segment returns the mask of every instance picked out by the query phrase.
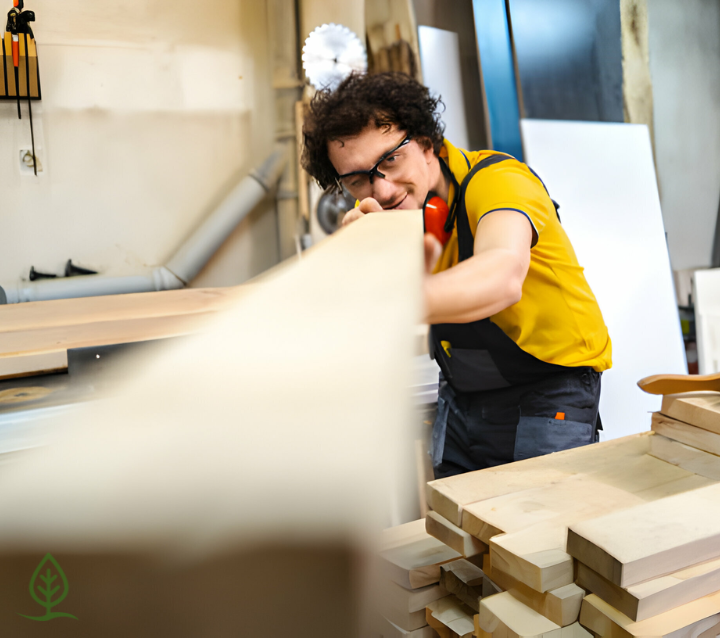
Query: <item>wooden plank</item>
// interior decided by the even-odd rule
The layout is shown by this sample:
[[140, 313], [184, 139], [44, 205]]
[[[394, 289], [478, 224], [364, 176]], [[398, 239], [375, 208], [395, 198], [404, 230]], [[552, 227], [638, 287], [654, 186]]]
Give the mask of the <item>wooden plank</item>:
[[459, 601], [453, 596], [447, 596], [436, 601], [428, 605], [426, 609], [426, 617], [428, 624], [437, 630], [439, 629], [438, 624], [462, 638], [471, 638], [474, 630], [473, 611]]
[[407, 631], [394, 624], [382, 616], [378, 616], [376, 630], [382, 638], [437, 638], [437, 634], [432, 628], [427, 625], [418, 629], [411, 631]]
[[574, 569], [573, 558], [562, 549], [565, 545], [567, 534], [567, 528], [563, 526], [540, 524], [523, 531], [494, 537], [490, 545], [491, 560], [494, 567], [509, 574], [539, 592], [544, 593], [571, 584], [574, 578]]
[[407, 631], [399, 627], [382, 616], [378, 616], [376, 630], [382, 638], [436, 638], [437, 634], [432, 628], [427, 625], [418, 629], [411, 631]]
[[709, 431], [720, 434], [720, 392], [703, 392], [701, 393], [666, 395], [663, 399], [660, 411], [664, 415]]
[[507, 635], [522, 638], [561, 638], [562, 634], [561, 627], [546, 618], [523, 604], [507, 592], [482, 599], [479, 617], [479, 627], [494, 636], [497, 634], [502, 636]]
[[141, 341], [178, 336], [201, 330], [217, 313], [231, 308], [254, 289], [239, 287], [224, 289], [195, 289], [37, 302], [0, 306], [0, 356], [13, 356], [84, 347], [89, 347]]
[[[497, 534], [521, 531], [539, 523], [562, 522], [566, 524], [644, 502], [642, 498], [625, 489], [606, 484], [580, 473], [548, 485], [544, 485], [471, 504], [464, 508], [463, 519], [463, 530], [487, 543]], [[640, 457], [638, 471], [644, 473], [654, 465], [661, 465], [657, 460]], [[672, 476], [687, 476], [682, 473], [670, 470]], [[639, 485], [631, 483], [629, 490], [636, 490]], [[641, 487], [647, 488], [647, 483]]]
[[568, 535], [567, 552], [615, 584], [624, 587], [669, 574], [720, 556], [720, 484], [715, 483], [683, 494], [679, 494], [572, 525]]
[[706, 596], [720, 590], [720, 559], [714, 559], [662, 577], [622, 588], [614, 584], [582, 563], [578, 563], [577, 584], [592, 592], [634, 621], [643, 620]]
[[432, 481], [428, 485], [428, 501], [431, 508], [456, 525], [462, 526], [463, 507], [472, 503], [542, 485], [548, 485], [578, 473], [601, 478], [605, 482], [612, 485], [627, 483], [624, 479], [624, 469], [630, 460], [645, 455], [649, 448], [649, 433], [644, 433], [588, 446], [577, 448], [501, 466]]
[[27, 77], [25, 60], [26, 56], [25, 37], [21, 34], [19, 37], [19, 64], [18, 69], [19, 83], [20, 97], [27, 99], [28, 93]]
[[713, 594], [678, 608], [639, 622], [635, 622], [593, 594], [584, 599], [580, 616], [580, 623], [604, 638], [668, 638], [695, 637], [716, 625], [720, 619], [720, 592]]
[[480, 568], [466, 560], [460, 559], [441, 566], [441, 576], [440, 583], [448, 593], [456, 597], [475, 612], [479, 612], [479, 600], [483, 597], [484, 573]]
[[585, 592], [575, 584], [571, 584], [543, 593], [538, 592], [504, 572], [490, 567], [486, 575], [505, 591], [510, 593], [523, 604], [544, 616], [561, 627], [569, 626], [578, 620], [581, 604]]
[[656, 435], [650, 438], [650, 447], [649, 454], [659, 459], [701, 476], [710, 478], [716, 481], [720, 481], [720, 456], [709, 453], [694, 447], [689, 446], [656, 433]]
[[[258, 609], [272, 609], [275, 589], [243, 581], [235, 555], [297, 546], [314, 548], [321, 557], [337, 546], [346, 548], [334, 572], [319, 564], [327, 582], [349, 587], [363, 558], [360, 551], [386, 510], [389, 476], [377, 468], [392, 468], [411, 437], [414, 410], [406, 390], [413, 373], [412, 330], [420, 316], [423, 268], [421, 212], [398, 211], [392, 214], [369, 216], [339, 231], [296, 265], [215, 320], [212, 329], [167, 349], [139, 368], [116, 395], [58, 416], [49, 424], [63, 428], [61, 439], [2, 468], [0, 496], [0, 589], [8, 592], [18, 573], [7, 568], [20, 555], [31, 559], [10, 618], [3, 621], [3, 634], [20, 636], [29, 621], [14, 613], [21, 599], [29, 601], [26, 584], [39, 560], [51, 547], [77, 593], [66, 610], [82, 619], [82, 636], [102, 636], [107, 617], [92, 612], [93, 601], [110, 599], [129, 636], [151, 636], [143, 610], [150, 607], [158, 618], [189, 620], [183, 626], [245, 627], [236, 604], [209, 604], [260, 590]], [[309, 588], [298, 587], [289, 600], [296, 610], [309, 608], [332, 626], [354, 624], [352, 596], [347, 594], [347, 606], [327, 610], [305, 574]], [[131, 578], [107, 580], [107, 555], [129, 562], [136, 556], [144, 558]], [[267, 632], [251, 631], [246, 635], [281, 635], [262, 613]], [[92, 583], [92, 596], [77, 596], [81, 582]], [[210, 584], [219, 591], [221, 598], [203, 596]], [[350, 636], [355, 632], [323, 630], [323, 635]], [[85, 568], [97, 574], [73, 580]], [[297, 631], [307, 636], [317, 626]], [[248, 620], [253, 630], [261, 623]]]
[[453, 524], [435, 512], [429, 511], [426, 520], [426, 531], [431, 535], [461, 554], [465, 557], [471, 557], [487, 553], [489, 547], [484, 543]]
[[392, 581], [406, 588], [415, 589], [439, 582], [442, 564], [460, 558], [461, 554], [452, 549], [440, 541], [428, 535], [423, 528], [423, 536], [409, 538], [407, 542], [396, 545], [380, 553], [381, 567], [383, 574]]
[[425, 530], [425, 520], [424, 517], [414, 521], [384, 529], [381, 534], [379, 551], [386, 551], [399, 546], [407, 545], [416, 541], [428, 538], [429, 536]]
[[674, 419], [666, 416], [660, 413], [653, 413], [652, 418], [652, 431], [671, 439], [716, 455], [720, 455], [720, 434], [715, 433]]
[[382, 590], [383, 604], [383, 608], [391, 607], [396, 610], [404, 614], [409, 614], [423, 610], [426, 606], [432, 602], [448, 595], [448, 593], [443, 586], [439, 584], [429, 585], [425, 587], [413, 589], [407, 589], [393, 582], [388, 581], [383, 584]]
[[8, 357], [0, 357], [0, 380], [14, 378], [61, 372], [68, 370], [68, 359], [66, 350], [60, 350], [43, 353]]

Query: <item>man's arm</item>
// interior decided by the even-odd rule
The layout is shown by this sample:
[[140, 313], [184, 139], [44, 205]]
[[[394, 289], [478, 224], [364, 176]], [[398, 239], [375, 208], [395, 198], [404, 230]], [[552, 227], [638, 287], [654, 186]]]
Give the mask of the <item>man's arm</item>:
[[529, 268], [533, 229], [525, 216], [515, 211], [501, 210], [490, 213], [481, 219], [477, 229], [474, 245], [474, 255], [458, 265], [440, 273], [426, 277], [425, 284], [426, 322], [431, 324], [444, 323], [467, 323], [491, 316], [518, 302], [522, 295], [522, 287]]

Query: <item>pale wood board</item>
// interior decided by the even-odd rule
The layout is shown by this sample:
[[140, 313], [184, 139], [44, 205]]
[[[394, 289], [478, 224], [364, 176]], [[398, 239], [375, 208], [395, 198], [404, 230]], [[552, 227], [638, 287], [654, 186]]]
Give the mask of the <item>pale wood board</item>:
[[659, 459], [677, 466], [701, 476], [707, 477], [720, 482], [720, 456], [689, 446], [656, 433], [650, 440], [650, 447], [649, 454]]
[[472, 536], [435, 512], [429, 511], [426, 517], [426, 531], [431, 535], [461, 554], [465, 557], [472, 557], [487, 553], [488, 549], [487, 545], [478, 539]]
[[577, 584], [590, 591], [635, 621], [643, 620], [706, 596], [720, 590], [720, 559], [714, 559], [662, 577], [622, 588], [614, 584], [582, 563], [578, 563]]
[[479, 601], [483, 594], [484, 580], [484, 573], [480, 568], [464, 559], [460, 559], [441, 566], [441, 578], [440, 583], [448, 593], [456, 597], [463, 603], [476, 612], [479, 612]]
[[412, 539], [405, 544], [393, 547], [380, 553], [382, 569], [385, 576], [403, 587], [413, 589], [423, 587], [440, 581], [440, 565], [459, 558], [462, 555], [440, 541], [424, 533], [424, 537], [417, 539]]
[[[411, 440], [414, 411], [407, 389], [412, 378], [413, 329], [420, 317], [423, 269], [421, 212], [401, 212], [369, 216], [339, 231], [296, 265], [213, 320], [212, 329], [180, 341], [137, 370], [116, 395], [53, 418], [52, 426], [69, 426], [56, 441], [3, 468], [0, 495], [0, 576], [17, 555], [44, 556], [50, 548], [71, 576], [76, 556], [90, 556], [102, 566], [104, 556], [150, 557], [148, 564], [213, 563], [213, 582], [236, 583], [242, 575], [224, 560], [228, 552], [254, 552], [260, 547], [308, 545], [321, 552], [335, 544], [352, 545], [354, 560], [377, 531], [376, 526], [387, 514], [392, 469]], [[177, 601], [192, 601], [198, 626], [239, 626], [234, 605], [209, 606], [205, 612], [194, 603], [207, 580], [172, 579], [180, 570], [159, 568], [161, 587], [149, 590], [145, 603], [159, 619], [188, 617]], [[93, 581], [93, 600], [113, 599], [113, 611], [135, 630], [139, 611], [125, 603], [116, 580], [99, 578]], [[82, 618], [77, 636], [103, 636], [87, 602], [76, 595], [68, 611]], [[3, 620], [6, 635], [22, 635], [15, 626], [26, 618]], [[314, 607], [312, 587], [296, 594]], [[128, 634], [147, 637], [152, 631], [139, 629]], [[303, 627], [297, 633], [307, 636], [313, 628]], [[279, 635], [268, 625], [268, 636]]]
[[149, 340], [182, 335], [200, 330], [219, 312], [230, 308], [258, 286], [250, 285], [220, 289], [190, 289], [24, 303], [0, 306], [0, 356], [18, 355]]
[[720, 508], [716, 507], [720, 499], [720, 484], [715, 483], [688, 492], [573, 524], [568, 535], [567, 552], [617, 585], [625, 587], [665, 575], [720, 556]]
[[463, 638], [470, 638], [474, 630], [473, 611], [459, 601], [453, 596], [448, 596], [429, 604], [426, 609], [428, 622], [431, 626], [436, 627], [436, 624], [431, 622], [430, 618], [433, 618], [450, 631]]
[[543, 593], [538, 592], [508, 574], [489, 565], [486, 576], [525, 605], [544, 616], [559, 626], [564, 627], [575, 623], [578, 619], [584, 591], [574, 583]]
[[[491, 554], [498, 568], [538, 591], [545, 592], [571, 583], [573, 579], [573, 562], [566, 550], [567, 527], [577, 522], [629, 507], [713, 484], [712, 480], [698, 476], [649, 456], [628, 458], [624, 466], [617, 469], [615, 480], [617, 487], [578, 476], [567, 479], [567, 483], [559, 482], [533, 493], [536, 500], [539, 493], [551, 505], [558, 502], [552, 493], [556, 489], [563, 489], [569, 501], [576, 506], [553, 517], [539, 518], [542, 522], [531, 525], [538, 518], [531, 504], [515, 511], [520, 516], [514, 523], [521, 531], [495, 536], [490, 542]], [[529, 511], [531, 515], [527, 525], [520, 525], [524, 511]], [[590, 491], [584, 494], [582, 488], [587, 487]], [[587, 498], [587, 494], [592, 494], [594, 498]], [[599, 473], [595, 478], [603, 478]], [[628, 486], [624, 491], [620, 486]]]
[[561, 638], [561, 627], [526, 606], [507, 592], [503, 592], [482, 600], [479, 616], [479, 626], [487, 633], [514, 636], [521, 638]]
[[425, 521], [424, 517], [420, 519], [382, 530], [380, 538], [380, 544], [379, 551], [386, 551], [392, 548], [410, 544], [416, 541], [428, 538], [429, 536], [425, 530]]
[[462, 526], [463, 507], [472, 503], [538, 486], [558, 482], [571, 475], [582, 473], [589, 476], [602, 475], [604, 482], [613, 485], [626, 484], [623, 469], [629, 460], [644, 456], [649, 448], [649, 432], [525, 460], [505, 465], [428, 482], [428, 502], [433, 509], [455, 525]]
[[441, 584], [435, 584], [420, 588], [414, 589], [407, 589], [391, 581], [386, 581], [381, 588], [381, 594], [384, 599], [383, 603], [385, 607], [389, 606], [403, 613], [410, 613], [422, 610], [430, 603], [440, 598], [447, 596], [449, 594]]
[[583, 602], [580, 617], [580, 623], [604, 638], [698, 638], [702, 633], [716, 625], [720, 619], [720, 592], [713, 594], [678, 608], [639, 622], [635, 622], [593, 594], [588, 595]]
[[653, 413], [652, 418], [652, 431], [671, 439], [716, 455], [720, 455], [720, 434], [688, 424], [666, 416], [660, 413]]
[[660, 411], [664, 415], [709, 431], [720, 434], [720, 392], [695, 393], [668, 395], [664, 396]]
[[376, 630], [382, 638], [436, 638], [437, 634], [432, 628], [427, 625], [418, 629], [411, 631], [407, 631], [394, 624], [382, 616], [378, 617]]
[[60, 350], [47, 352], [6, 357], [0, 357], [0, 380], [5, 379], [15, 378], [66, 371], [68, 368], [68, 361], [67, 350]]

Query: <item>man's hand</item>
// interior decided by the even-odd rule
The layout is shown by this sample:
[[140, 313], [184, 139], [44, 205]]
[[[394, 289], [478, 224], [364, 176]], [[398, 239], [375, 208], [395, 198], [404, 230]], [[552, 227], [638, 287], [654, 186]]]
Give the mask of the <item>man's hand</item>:
[[343, 218], [342, 226], [345, 226], [361, 218], [367, 213], [380, 212], [384, 209], [382, 207], [374, 198], [366, 198], [360, 202], [359, 206], [347, 212]]

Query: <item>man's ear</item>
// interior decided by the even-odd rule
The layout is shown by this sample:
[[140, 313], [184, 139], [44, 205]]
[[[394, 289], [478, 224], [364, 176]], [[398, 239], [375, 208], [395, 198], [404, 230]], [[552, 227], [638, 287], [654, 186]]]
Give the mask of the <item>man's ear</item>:
[[426, 161], [429, 163], [435, 155], [433, 145], [431, 140], [427, 137], [418, 137], [416, 141], [420, 147], [422, 152], [425, 157]]

